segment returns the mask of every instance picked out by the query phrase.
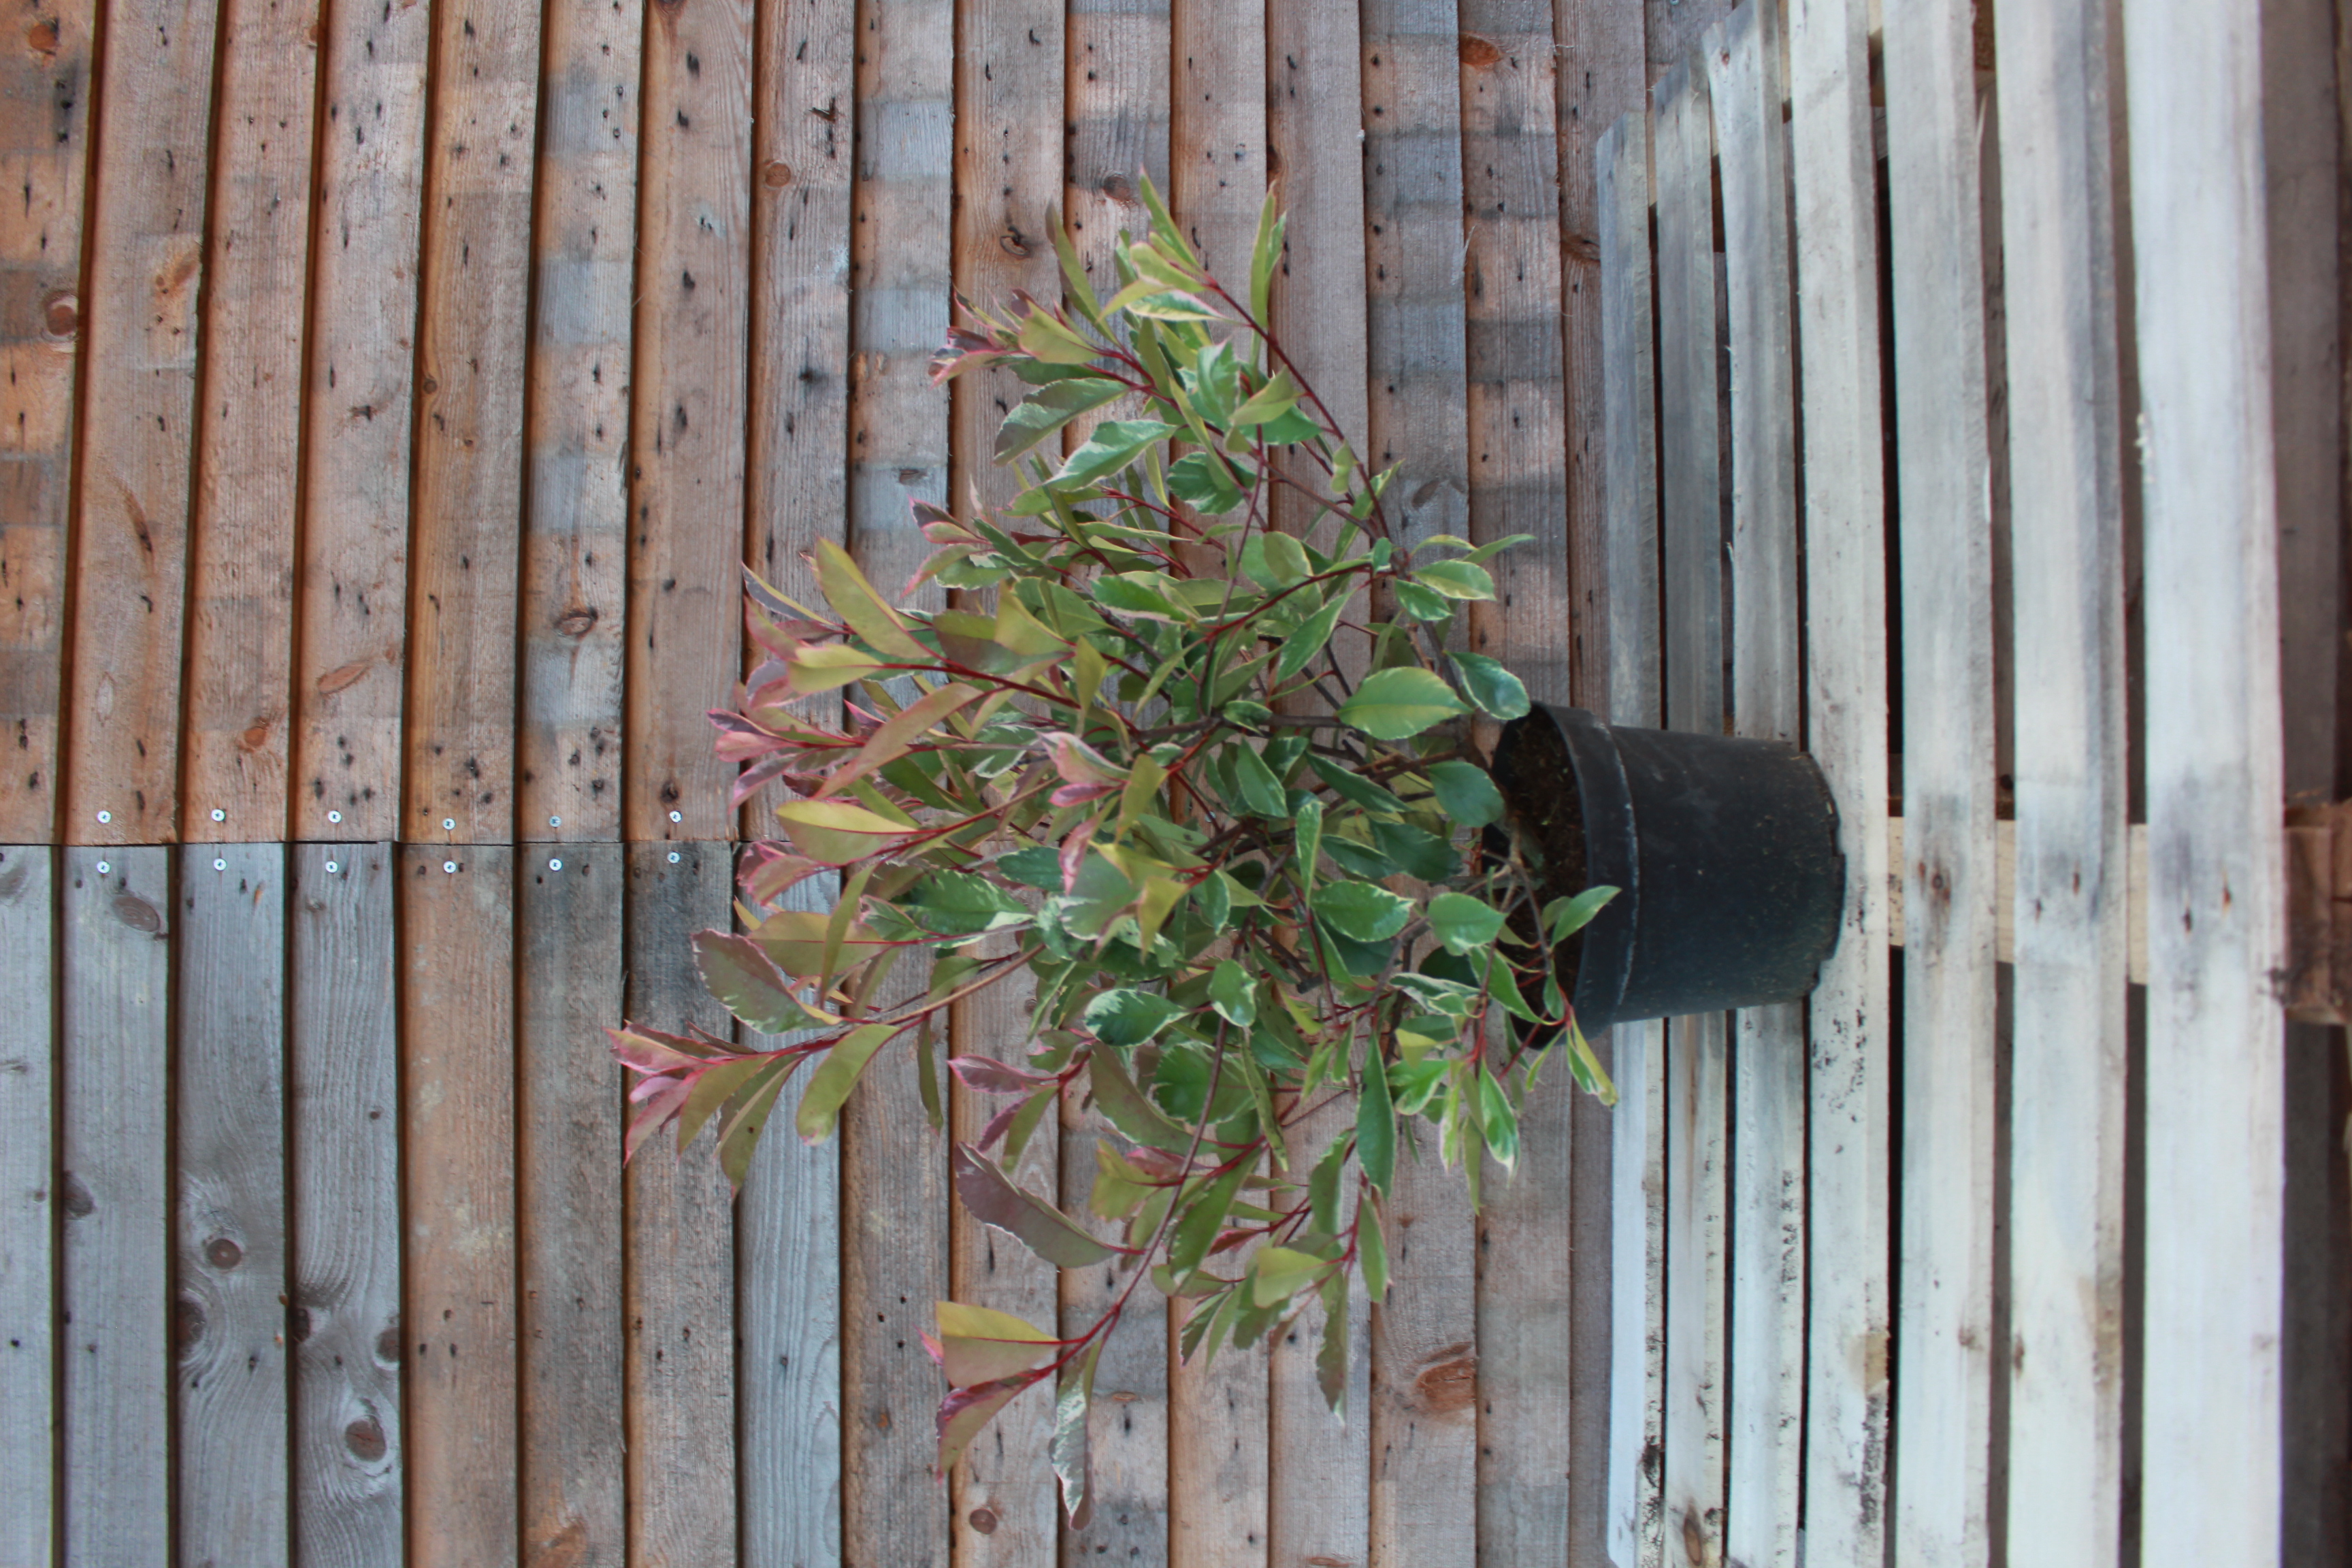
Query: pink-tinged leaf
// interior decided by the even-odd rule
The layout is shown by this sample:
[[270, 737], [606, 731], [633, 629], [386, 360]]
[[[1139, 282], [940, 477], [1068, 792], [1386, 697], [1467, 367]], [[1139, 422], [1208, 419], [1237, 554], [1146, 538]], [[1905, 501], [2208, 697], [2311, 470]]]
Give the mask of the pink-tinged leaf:
[[655, 1075], [699, 1067], [709, 1059], [709, 1051], [697, 1040], [628, 1024], [620, 1029], [606, 1028], [614, 1056], [625, 1066], [643, 1074]]
[[639, 1089], [656, 1085], [653, 1094], [645, 1098], [644, 1103], [628, 1128], [625, 1139], [625, 1164], [650, 1137], [677, 1118], [695, 1088], [692, 1077], [648, 1079]]
[[846, 644], [804, 645], [793, 650], [791, 661], [791, 684], [794, 693], [803, 696], [817, 695], [859, 680], [885, 675], [892, 668], [888, 663]]
[[1091, 785], [1104, 784], [1116, 785], [1124, 784], [1129, 771], [1110, 762], [1076, 735], [1063, 731], [1048, 731], [1040, 737], [1059, 776], [1067, 784]]
[[927, 694], [877, 726], [855, 758], [830, 775], [818, 796], [829, 795], [905, 754], [923, 736], [982, 694], [975, 688], [951, 682]]
[[951, 1153], [951, 1170], [959, 1194], [973, 1215], [1017, 1237], [1046, 1261], [1062, 1268], [1083, 1268], [1112, 1257], [1114, 1250], [1093, 1237], [1053, 1205], [1014, 1185], [996, 1165], [971, 1145], [957, 1144]]
[[952, 1391], [940, 1404], [937, 1418], [940, 1443], [938, 1469], [943, 1475], [950, 1472], [987, 1423], [1017, 1395], [1044, 1380], [1045, 1373], [1041, 1372]]
[[836, 1025], [840, 1019], [830, 1013], [814, 1012], [793, 994], [791, 984], [757, 943], [742, 934], [706, 930], [692, 936], [698, 969], [706, 989], [742, 1023], [761, 1033], [775, 1035]]
[[1061, 1370], [1056, 1394], [1055, 1424], [1050, 1447], [1051, 1462], [1061, 1486], [1064, 1507], [1072, 1530], [1084, 1530], [1090, 1521], [1092, 1510], [1089, 1417], [1096, 1368], [1108, 1335], [1097, 1339], [1082, 1356]]
[[952, 1387], [969, 1387], [1000, 1381], [1041, 1370], [1058, 1354], [1059, 1345], [1052, 1341], [977, 1338], [949, 1335], [940, 1340], [940, 1362]]
[[788, 853], [777, 845], [761, 841], [748, 847], [739, 875], [739, 886], [747, 899], [763, 906], [809, 877], [831, 869], [815, 861]]
[[1049, 796], [1053, 805], [1059, 806], [1076, 805], [1121, 792], [1123, 785], [1112, 783], [1095, 784], [1066, 784], [1059, 787]]
[[830, 866], [845, 866], [896, 847], [916, 830], [860, 805], [843, 801], [794, 801], [777, 806], [775, 814], [796, 850], [804, 857]]
[[1027, 1100], [1016, 1099], [1003, 1106], [986, 1123], [974, 1146], [984, 1151], [995, 1147], [1008, 1133], [1027, 1106]]
[[949, 1067], [961, 1083], [978, 1092], [993, 1095], [1025, 1095], [1034, 1089], [1057, 1082], [1055, 1077], [1010, 1066], [985, 1057], [964, 1056], [950, 1059]]
[[730, 809], [739, 808], [768, 784], [789, 773], [799, 759], [792, 753], [767, 758], [742, 771], [734, 782], [730, 793]]
[[1088, 843], [1100, 820], [1098, 816], [1081, 824], [1066, 837], [1059, 852], [1058, 860], [1063, 880], [1063, 891], [1066, 896], [1074, 895]]

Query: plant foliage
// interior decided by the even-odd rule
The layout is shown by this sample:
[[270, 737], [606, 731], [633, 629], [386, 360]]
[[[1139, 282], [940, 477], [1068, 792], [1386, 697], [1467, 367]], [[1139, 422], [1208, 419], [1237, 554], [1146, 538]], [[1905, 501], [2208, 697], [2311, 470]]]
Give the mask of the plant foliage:
[[[1030, 1036], [998, 1059], [971, 1050], [945, 1064], [963, 1090], [999, 1108], [976, 1142], [952, 1149], [955, 1190], [971, 1211], [1065, 1269], [1116, 1261], [1128, 1281], [1100, 1321], [1068, 1339], [996, 1311], [942, 1302], [931, 1347], [950, 1387], [938, 1416], [942, 1471], [1012, 1397], [1050, 1384], [1056, 1405], [1055, 1465], [1073, 1519], [1086, 1516], [1087, 1401], [1099, 1351], [1141, 1282], [1189, 1303], [1180, 1343], [1186, 1357], [1258, 1344], [1311, 1300], [1325, 1307], [1322, 1387], [1339, 1405], [1351, 1292], [1377, 1301], [1387, 1285], [1381, 1206], [1423, 1128], [1476, 1194], [1485, 1159], [1514, 1163], [1523, 1097], [1554, 1047], [1584, 1089], [1613, 1096], [1556, 979], [1554, 950], [1597, 911], [1609, 889], [1557, 898], [1473, 746], [1474, 722], [1529, 710], [1518, 679], [1451, 638], [1461, 606], [1494, 596], [1485, 562], [1517, 541], [1399, 542], [1382, 504], [1391, 473], [1370, 473], [1265, 323], [1283, 225], [1268, 202], [1244, 301], [1211, 277], [1149, 187], [1150, 237], [1119, 246], [1117, 293], [1098, 300], [1059, 233], [1067, 303], [964, 314], [934, 374], [1007, 366], [1034, 389], [1005, 419], [994, 455], [1025, 479], [1002, 513], [916, 508], [934, 551], [898, 602], [830, 542], [814, 552], [821, 608], [751, 581], [750, 629], [764, 655], [733, 710], [713, 713], [722, 754], [743, 764], [737, 801], [781, 780], [780, 840], [753, 846], [742, 864], [740, 932], [696, 937], [704, 983], [748, 1028], [786, 1042], [756, 1047], [632, 1026], [613, 1032], [616, 1054], [638, 1075], [628, 1150], [671, 1125], [682, 1147], [715, 1120], [723, 1165], [737, 1182], [778, 1100], [797, 1081], [796, 1131], [823, 1140], [864, 1073], [910, 1058], [936, 1126], [942, 1100], [937, 1056], [950, 1005], [1025, 971], [1036, 983]], [[1006, 1173], [1061, 1096], [1087, 1097], [1108, 1125], [1083, 1213], [1023, 1189]], [[1300, 1141], [1308, 1116], [1336, 1100], [1356, 1114], [1320, 1148]]]

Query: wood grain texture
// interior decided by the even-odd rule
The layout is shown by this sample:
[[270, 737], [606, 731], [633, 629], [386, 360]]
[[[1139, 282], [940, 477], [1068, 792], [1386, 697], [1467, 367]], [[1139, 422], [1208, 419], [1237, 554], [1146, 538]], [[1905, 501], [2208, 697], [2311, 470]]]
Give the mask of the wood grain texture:
[[519, 986], [517, 1008], [517, 1259], [520, 1313], [519, 1486], [522, 1560], [532, 1567], [619, 1568], [626, 1560], [622, 1179], [623, 1075], [603, 1030], [623, 1017], [625, 862], [617, 845], [566, 844], [519, 852], [516, 917]]
[[[1255, 1357], [1228, 1352], [1214, 1361], [1181, 1361], [1177, 1343], [1190, 1310], [1172, 1301], [1166, 1315], [1171, 1333], [1168, 1350], [1168, 1561], [1172, 1564], [1203, 1564], [1207, 1568], [1256, 1568], [1269, 1561], [1270, 1383], [1266, 1367]], [[1351, 1392], [1360, 1421], [1364, 1384], [1361, 1356], [1350, 1356]], [[1315, 1346], [1310, 1339], [1294, 1349], [1311, 1356]]]
[[[1063, 1561], [1129, 1564], [1136, 1568], [1163, 1568], [1171, 1563], [1171, 1392], [1165, 1300], [1146, 1283], [1131, 1296], [1097, 1363], [1091, 1441], [1094, 1515], [1086, 1531], [1062, 1531]], [[1061, 1102], [1060, 1184], [1073, 1209], [1080, 1209], [1098, 1170], [1095, 1146], [1102, 1127], [1078, 1102], [1066, 1096]], [[1060, 1331], [1066, 1336], [1084, 1332], [1112, 1307], [1129, 1280], [1128, 1274], [1107, 1263], [1062, 1276]], [[1244, 1353], [1246, 1373], [1263, 1373], [1252, 1356]]]
[[1169, 167], [1172, 212], [1211, 270], [1246, 277], [1253, 238], [1271, 175], [1268, 134], [1268, 37], [1264, 20], [1253, 9], [1235, 14], [1203, 0], [1170, 0], [1171, 88]]
[[1974, 37], [1968, 5], [1903, 0], [1886, 10], [1885, 51], [1888, 138], [1901, 568], [1906, 901], [1901, 1246], [1896, 1325], [1902, 1368], [1895, 1396], [1901, 1453], [1895, 1524], [1896, 1555], [1924, 1564], [1981, 1564], [1987, 1560], [1990, 1434], [1995, 976], [1993, 591]]
[[724, 705], [740, 671], [740, 564], [745, 542], [744, 479], [751, 276], [751, 189], [753, 16], [748, 0], [682, 2], [652, 8], [646, 36], [629, 566], [629, 658], [624, 819], [630, 840], [720, 840], [730, 836], [730, 769], [713, 754], [707, 711]]
[[[2268, 1562], [2279, 1549], [2279, 1479], [2282, 1015], [2270, 975], [2284, 958], [2277, 551], [2257, 7], [2242, 5], [2134, 5], [2124, 18], [2148, 619], [2147, 756], [2153, 980], [2147, 995], [2147, 1228], [2141, 1555], [2148, 1568], [2210, 1560], [2216, 1552]], [[2205, 106], [2193, 127], [2166, 107], [2185, 101]]]
[[635, 266], [641, 18], [606, 0], [571, 0], [544, 8], [527, 423], [527, 484], [521, 560], [521, 654], [516, 727], [518, 837], [528, 840], [604, 841], [620, 832], [633, 309]]
[[[1719, 151], [1730, 361], [1732, 712], [1735, 733], [1799, 744], [1803, 739], [1793, 300], [1781, 42], [1778, 11], [1769, 3], [1745, 5], [1704, 37]], [[1797, 1559], [1804, 1389], [1806, 1020], [1801, 1004], [1740, 1010], [1733, 1018], [1736, 1130], [1733, 1147], [1725, 1555], [1746, 1565], [1792, 1568]]]
[[433, 7], [335, 0], [325, 8], [321, 91], [324, 122], [319, 144], [305, 406], [302, 559], [292, 752], [295, 836], [305, 840], [382, 841], [399, 835], [406, 672], [409, 533], [427, 68]]
[[1805, 1481], [1808, 1561], [1846, 1568], [1885, 1562], [1889, 1451], [1891, 975], [1887, 942], [1887, 621], [1875, 163], [1872, 142], [1867, 5], [1861, 0], [1798, 0], [1790, 7], [1790, 161], [1794, 194], [1805, 486], [1808, 742], [1836, 801], [1847, 881], [1843, 930], [1811, 997], [1808, 1176], [1810, 1186]]
[[[834, 1568], [842, 1558], [842, 1321], [840, 1149], [837, 1142], [806, 1145], [786, 1123], [773, 1123], [755, 1150], [737, 1205], [736, 1298], [739, 1340], [739, 1477], [744, 1568]], [[838, 891], [835, 879], [828, 873], [803, 882], [784, 895], [787, 907], [829, 910]], [[738, 1024], [739, 1040], [783, 1038], [755, 1035]]]
[[2011, 5], [2000, 8], [2000, 148], [2007, 345], [2013, 666], [2031, 676], [2015, 683], [2016, 934], [2010, 1106], [2008, 1538], [2013, 1563], [2116, 1562], [2121, 1531], [2126, 1012], [2127, 796], [2122, 448], [2108, 26], [2103, 9], [2050, 13]]
[[290, 1205], [292, 1209], [293, 1521], [297, 1559], [308, 1568], [359, 1568], [404, 1561], [402, 1388], [400, 1100], [394, 894], [398, 860], [391, 845], [310, 845], [293, 847], [289, 1068]]
[[59, 1269], [61, 1460], [58, 1536], [66, 1563], [162, 1565], [171, 1561], [170, 1235], [167, 1084], [172, 904], [166, 848], [68, 849], [62, 889], [62, 1054], [59, 1078], [59, 1201], [65, 1210]]
[[403, 838], [446, 844], [509, 843], [514, 836], [515, 710], [529, 293], [541, 45], [540, 7], [524, 0], [484, 0], [478, 8], [436, 8], [423, 229], [407, 675]]
[[[732, 1445], [713, 1437], [736, 1431], [733, 1216], [729, 1182], [717, 1162], [715, 1129], [707, 1129], [695, 1143], [679, 1152], [673, 1139], [651, 1142], [626, 1172], [625, 1284], [629, 1556], [631, 1564], [703, 1563], [723, 1568], [737, 1561], [736, 1467]], [[628, 845], [626, 1016], [657, 1028], [727, 1030], [730, 1020], [699, 984], [689, 937], [698, 929], [729, 929], [731, 859], [725, 843], [659, 845]]]
[[399, 851], [399, 890], [404, 1321], [414, 1352], [405, 1373], [405, 1491], [409, 1523], [409, 1563], [416, 1567], [480, 1563], [513, 1552], [519, 1535], [517, 1477], [517, 1347], [514, 1079], [513, 850], [503, 847], [410, 845]]
[[1069, 131], [1065, 142], [1063, 210], [1083, 266], [1099, 298], [1116, 291], [1108, 267], [1116, 236], [1123, 230], [1140, 236], [1148, 222], [1137, 184], [1139, 175], [1148, 175], [1180, 211], [1171, 169], [1172, 26], [1171, 0], [1072, 0], [1064, 26], [1066, 62], [1063, 91]]
[[287, 851], [281, 844], [192, 846], [180, 851], [173, 1158], [175, 1168], [175, 1549], [179, 1562], [282, 1565], [292, 1562], [289, 1500], [289, 1234], [284, 1132]]
[[228, 0], [222, 5], [220, 77], [204, 302], [205, 356], [198, 397], [194, 528], [190, 549], [181, 837], [189, 841], [239, 843], [278, 838], [287, 831], [304, 338], [312, 226], [310, 205], [320, 9], [320, 0]]
[[16, 0], [0, 26], [28, 47], [0, 60], [0, 97], [18, 108], [0, 135], [0, 159], [20, 195], [0, 221], [0, 840], [25, 844], [54, 842], [58, 830], [59, 722], [67, 635], [68, 536], [80, 332], [85, 174], [89, 152], [95, 3]]
[[72, 593], [75, 645], [69, 683], [71, 769], [66, 782], [67, 837], [105, 845], [165, 842], [176, 836], [183, 632], [213, 87], [216, 6], [209, 0], [146, 0], [108, 16], [89, 228], [88, 371], [84, 375]]
[[57, 1243], [55, 1095], [58, 1079], [58, 943], [55, 852], [45, 847], [0, 847], [0, 977], [17, 1005], [0, 1013], [0, 1559], [38, 1564], [53, 1562], [56, 1527], [58, 1258]]

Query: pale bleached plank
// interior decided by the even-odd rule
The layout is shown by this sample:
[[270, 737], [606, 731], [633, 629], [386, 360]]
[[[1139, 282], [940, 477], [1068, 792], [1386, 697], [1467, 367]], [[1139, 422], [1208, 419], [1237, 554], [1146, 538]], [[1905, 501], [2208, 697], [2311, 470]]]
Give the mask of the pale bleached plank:
[[[841, 1258], [840, 1153], [837, 1141], [809, 1146], [772, 1112], [738, 1197], [736, 1238], [740, 1497], [744, 1568], [834, 1568], [842, 1562]], [[798, 884], [780, 903], [807, 910], [831, 909], [837, 880], [828, 873]], [[783, 1038], [758, 1036], [738, 1025], [737, 1037], [746, 1043]], [[778, 1109], [792, 1106], [788, 1090]]]
[[284, 1136], [287, 849], [280, 844], [194, 845], [181, 851], [173, 1154], [176, 1176], [175, 1268], [176, 1551], [180, 1562], [285, 1565], [292, 1561], [289, 1525], [288, 1200]]
[[[1797, 468], [1790, 240], [1780, 26], [1773, 0], [1752, 0], [1704, 37], [1719, 149], [1730, 363], [1732, 705], [1735, 733], [1796, 743], [1804, 739], [1798, 570]], [[1806, 1024], [1801, 1004], [1744, 1009], [1734, 1016], [1736, 1131], [1732, 1176], [1725, 1549], [1727, 1558], [1756, 1568], [1791, 1568], [1797, 1558], [1804, 1377]]]
[[642, 18], [604, 0], [567, 0], [544, 7], [541, 116], [533, 252], [536, 277], [526, 427], [528, 484], [521, 560], [521, 646], [517, 712], [517, 833], [525, 839], [610, 840], [619, 833], [627, 540], [629, 396], [635, 261], [638, 96]]
[[58, 1491], [65, 1563], [160, 1567], [171, 1561], [170, 1231], [167, 1089], [172, 904], [166, 848], [68, 849], [62, 895], [62, 1039], [58, 1124], [61, 1137], [58, 1201], [64, 1210], [59, 1275], [62, 1467]]
[[740, 562], [747, 534], [744, 488], [751, 266], [753, 6], [746, 0], [652, 9], [646, 30], [636, 345], [630, 458], [632, 472], [624, 822], [630, 840], [722, 840], [731, 833], [730, 767], [714, 755], [707, 711], [724, 706], [740, 674]]
[[313, 845], [294, 847], [289, 984], [289, 1142], [294, 1233], [289, 1337], [293, 1342], [293, 1513], [297, 1559], [308, 1568], [373, 1568], [404, 1561], [399, 1069], [395, 1014], [394, 850], [391, 845]]
[[409, 528], [426, 79], [434, 8], [331, 0], [322, 17], [324, 127], [317, 155], [317, 231], [312, 248], [310, 337], [307, 369], [303, 555], [292, 752], [295, 835], [301, 839], [386, 840], [400, 833]]
[[302, 393], [318, 50], [315, 0], [226, 0], [221, 8], [220, 101], [215, 111], [213, 216], [207, 244], [204, 334], [206, 358], [200, 387], [186, 646], [187, 704], [180, 834], [187, 840], [247, 843], [277, 838], [286, 832]]
[[414, 1347], [405, 1373], [405, 1487], [411, 1568], [462, 1568], [511, 1553], [520, 1536], [516, 1466], [518, 1426], [514, 1120], [513, 850], [504, 847], [408, 845], [399, 851], [403, 1323]]
[[622, 1187], [623, 1075], [603, 1032], [623, 1016], [625, 858], [618, 846], [573, 843], [534, 847], [518, 857], [516, 942], [520, 973], [529, 978], [518, 990], [517, 1195], [520, 1353], [519, 1487], [524, 1561], [617, 1568], [626, 1561]]
[[1876, 1568], [1885, 1562], [1889, 1403], [1890, 1048], [1886, 803], [1886, 602], [1876, 207], [1865, 0], [1794, 0], [1790, 11], [1790, 132], [1804, 440], [1808, 742], [1836, 802], [1847, 878], [1843, 931], [1812, 994], [1807, 1177], [1811, 1195], [1809, 1233], [1805, 1474], [1807, 1562], [1839, 1568]]
[[1895, 1399], [1901, 1470], [1894, 1525], [1897, 1557], [1925, 1564], [1983, 1564], [1989, 1550], [1995, 1012], [1994, 715], [1990, 485], [1977, 109], [1971, 7], [1946, 0], [1898, 0], [1886, 7], [1885, 52], [1888, 134], [1901, 563], [1906, 907], [1901, 1233], [1896, 1331], [1901, 1360]]
[[45, 847], [0, 847], [0, 983], [17, 1004], [0, 1013], [0, 1560], [41, 1564], [54, 1560], [58, 1264], [56, 1243], [54, 1099], [58, 1079], [55, 853]]
[[2147, 1174], [2141, 1552], [2147, 1566], [2274, 1559], [2281, 1535], [2280, 1361], [2282, 1014], [2272, 974], [2284, 961], [2279, 646], [2258, 6], [2150, 0], [2124, 15], [2138, 357], [2147, 644], [2146, 761], [2151, 872], [2146, 1157]]
[[[681, 1152], [668, 1136], [649, 1141], [626, 1171], [624, 1308], [626, 1330], [627, 1507], [630, 1562], [729, 1565], [737, 1562], [736, 1477], [733, 1446], [723, 1438], [735, 1431], [734, 1242], [730, 1184], [717, 1160], [715, 1126]], [[689, 1025], [723, 1032], [730, 1020], [698, 982], [690, 938], [699, 929], [729, 929], [731, 858], [725, 843], [627, 845], [627, 1016], [656, 1028], [686, 1033]]]
[[2117, 1562], [2121, 1522], [2126, 1011], [2127, 811], [2124, 537], [2107, 13], [2099, 6], [2058, 10], [2007, 3], [2000, 8], [1999, 118], [2008, 363], [2011, 584], [2015, 682], [2015, 928], [2010, 1110], [2008, 1535], [2011, 1563], [2091, 1565]]
[[56, 841], [68, 581], [68, 521], [82, 306], [80, 297], [95, 2], [16, 0], [0, 25], [26, 44], [0, 64], [0, 96], [17, 105], [47, 101], [48, 111], [16, 117], [0, 137], [0, 162], [19, 198], [0, 214], [0, 273], [7, 303], [0, 310], [0, 581], [9, 591], [0, 594], [0, 842], [32, 844]]

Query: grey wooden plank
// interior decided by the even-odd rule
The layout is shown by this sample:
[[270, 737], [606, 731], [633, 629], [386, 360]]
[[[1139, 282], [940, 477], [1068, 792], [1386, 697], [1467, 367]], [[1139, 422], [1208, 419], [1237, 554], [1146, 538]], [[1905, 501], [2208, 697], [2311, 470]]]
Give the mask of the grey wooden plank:
[[[631, 1561], [727, 1565], [737, 1558], [735, 1431], [734, 1246], [731, 1193], [715, 1155], [715, 1127], [681, 1152], [670, 1140], [649, 1142], [631, 1163], [625, 1180], [628, 1513]], [[730, 1018], [698, 983], [689, 938], [695, 930], [729, 927], [731, 859], [725, 843], [627, 845], [626, 1008], [629, 1018], [681, 1033], [689, 1023], [719, 1032]]]
[[107, 1568], [170, 1562], [171, 1414], [169, 1361], [168, 1017], [171, 917], [168, 850], [152, 847], [68, 848], [64, 865], [60, 1200], [65, 1211], [61, 1263], [62, 1547], [65, 1562]]
[[2284, 959], [2278, 521], [2273, 461], [2259, 6], [2251, 0], [2139, 0], [2123, 14], [2143, 483], [2150, 966], [2147, 1029], [2147, 1236], [2142, 1407], [2141, 1561], [2147, 1567], [2277, 1558], [2283, 1495], [2280, 1443], [2283, 1030], [2274, 973]]
[[[1169, 1426], [1171, 1394], [1166, 1309], [1147, 1286], [1133, 1295], [1105, 1346], [1097, 1369], [1096, 1411], [1090, 1436], [1094, 1468], [1094, 1516], [1086, 1531], [1065, 1533], [1065, 1562], [1129, 1563], [1134, 1568], [1161, 1568], [1170, 1563]], [[1066, 1276], [1062, 1283], [1061, 1331], [1067, 1336], [1086, 1331], [1110, 1308], [1127, 1283], [1127, 1275], [1108, 1263]], [[1065, 1098], [1060, 1157], [1061, 1190], [1075, 1196], [1090, 1191], [1097, 1170], [1097, 1120], [1079, 1105]]]
[[303, 844], [293, 848], [288, 1132], [292, 1192], [293, 1511], [296, 1558], [307, 1568], [387, 1568], [404, 1558], [399, 1099], [394, 906], [395, 852], [389, 844]]
[[603, 1031], [622, 1017], [624, 856], [615, 845], [572, 843], [532, 847], [517, 874], [518, 1030], [517, 1192], [520, 1332], [520, 1495], [525, 1560], [559, 1562], [579, 1568], [617, 1568], [626, 1561], [622, 1193], [623, 1075]]
[[0, 991], [16, 1001], [0, 1011], [0, 1561], [47, 1565], [54, 1557], [57, 1415], [57, 1286], [55, 1092], [58, 1081], [56, 851], [45, 846], [0, 846]]
[[180, 852], [174, 1145], [178, 1208], [175, 1229], [177, 1560], [185, 1563], [238, 1563], [263, 1568], [289, 1563], [287, 1152], [284, 1140], [287, 851], [281, 844], [192, 845]]

